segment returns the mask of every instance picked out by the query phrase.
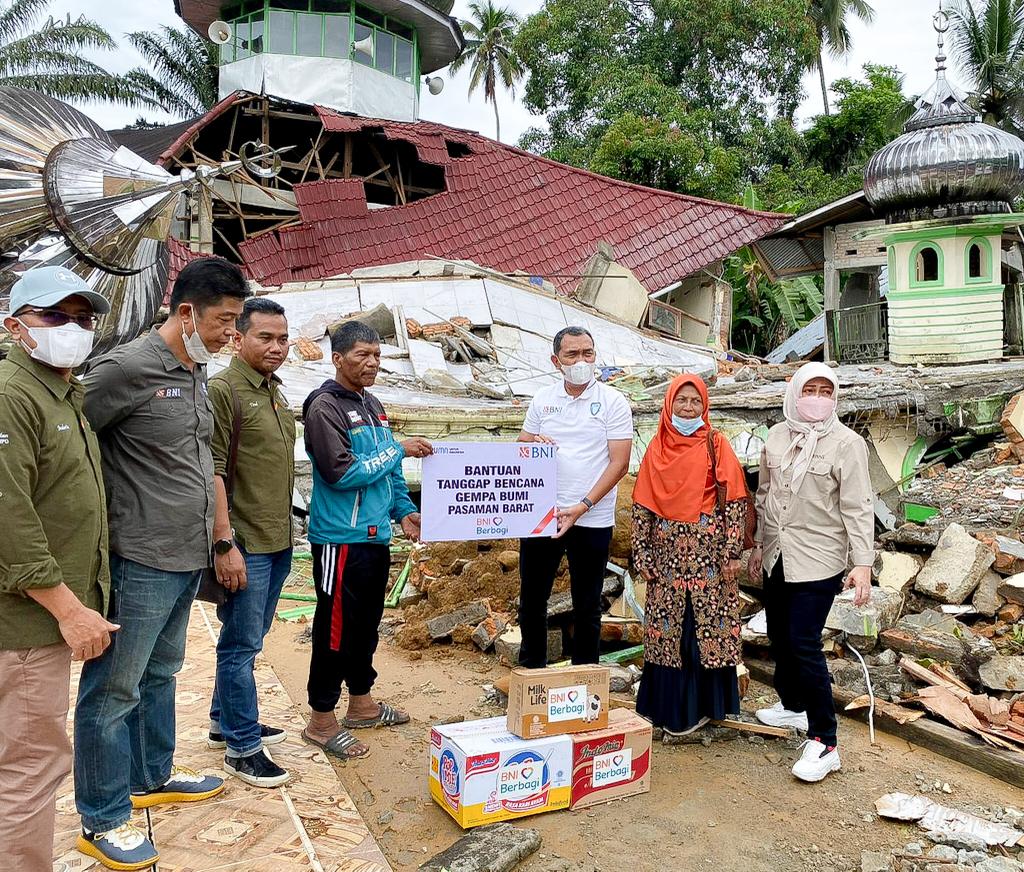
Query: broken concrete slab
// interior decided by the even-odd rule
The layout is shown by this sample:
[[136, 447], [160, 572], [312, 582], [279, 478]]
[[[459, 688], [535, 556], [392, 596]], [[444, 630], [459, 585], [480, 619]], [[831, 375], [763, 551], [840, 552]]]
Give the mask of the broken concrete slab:
[[941, 535], [935, 550], [917, 577], [914, 588], [919, 592], [949, 604], [962, 604], [977, 588], [983, 575], [994, 564], [995, 556], [989, 547], [972, 536], [959, 524], [951, 524]]
[[538, 850], [542, 843], [539, 832], [533, 829], [517, 827], [509, 823], [498, 823], [480, 827], [469, 832], [448, 849], [439, 853], [419, 866], [420, 872], [507, 872]]
[[427, 596], [410, 580], [408, 580], [399, 596], [398, 605], [403, 608], [422, 601]]
[[[520, 627], [509, 625], [505, 629], [494, 642], [494, 651], [502, 662], [510, 666], [514, 667], [519, 665], [519, 654], [522, 643], [522, 635]], [[563, 651], [562, 636], [561, 630], [553, 629], [548, 631], [547, 648], [547, 657], [548, 663], [556, 662], [561, 659]]]
[[981, 682], [985, 687], [994, 690], [1020, 691], [1024, 689], [1024, 656], [996, 655], [980, 666], [979, 671]]
[[1024, 572], [1005, 579], [997, 588], [998, 595], [1010, 602], [1015, 604], [1024, 605]]
[[880, 551], [877, 556], [874, 567], [874, 574], [879, 587], [903, 595], [909, 591], [925, 563], [924, 558], [919, 555], [902, 552]]
[[837, 597], [825, 622], [826, 628], [836, 630], [846, 634], [851, 645], [863, 653], [872, 650], [876, 645], [880, 633], [894, 625], [899, 615], [903, 600], [899, 593], [880, 587], [873, 587], [871, 593], [871, 600], [863, 606], [853, 605], [854, 590], [847, 591]]
[[473, 632], [472, 640], [481, 650], [486, 652], [492, 648], [495, 642], [507, 626], [507, 621], [499, 615], [491, 614], [480, 623]]
[[977, 612], [986, 617], [994, 617], [1005, 602], [1004, 597], [999, 594], [998, 590], [1003, 581], [1002, 577], [990, 569], [982, 578], [972, 598], [972, 605]]
[[451, 612], [433, 617], [426, 621], [427, 630], [433, 640], [438, 641], [450, 637], [455, 628], [461, 625], [476, 625], [490, 615], [488, 607], [484, 602], [477, 601], [469, 603]]
[[913, 523], [908, 523], [881, 535], [880, 540], [883, 544], [892, 545], [903, 548], [911, 548], [931, 551], [937, 546], [942, 529], [930, 526], [924, 526]]
[[637, 667], [633, 665], [626, 667], [614, 664], [609, 667], [610, 671], [610, 680], [609, 684], [610, 692], [615, 693], [630, 693], [641, 677], [641, 670]]

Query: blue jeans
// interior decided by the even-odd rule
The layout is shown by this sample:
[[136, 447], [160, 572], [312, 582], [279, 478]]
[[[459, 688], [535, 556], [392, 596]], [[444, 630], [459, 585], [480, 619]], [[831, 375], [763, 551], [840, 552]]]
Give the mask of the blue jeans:
[[170, 572], [151, 568], [111, 553], [110, 558], [114, 612], [111, 619], [122, 627], [112, 635], [112, 643], [101, 657], [85, 662], [81, 675], [75, 719], [75, 790], [77, 806], [85, 827], [94, 832], [106, 832], [131, 819], [130, 793], [152, 790], [164, 784], [170, 775], [175, 745], [175, 677], [183, 662], [189, 614], [202, 571]]
[[267, 554], [251, 554], [240, 548], [246, 564], [247, 585], [245, 589], [229, 595], [226, 603], [218, 608], [218, 617], [222, 623], [217, 649], [216, 678], [210, 712], [211, 726], [219, 724], [219, 731], [224, 737], [230, 755], [236, 757], [250, 756], [262, 748], [256, 685], [253, 672], [255, 658], [263, 647], [263, 641], [273, 622], [280, 593], [291, 569], [292, 549]]

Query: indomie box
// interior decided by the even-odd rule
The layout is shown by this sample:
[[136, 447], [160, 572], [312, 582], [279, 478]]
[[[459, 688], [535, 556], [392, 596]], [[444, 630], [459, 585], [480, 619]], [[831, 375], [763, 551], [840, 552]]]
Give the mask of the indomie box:
[[572, 742], [567, 736], [548, 737], [528, 742], [507, 732], [504, 717], [434, 727], [431, 731], [429, 787], [432, 798], [465, 829], [481, 825], [569, 807], [572, 758]]
[[573, 666], [564, 668], [512, 669], [508, 694], [507, 727], [509, 731], [524, 738], [530, 738], [587, 731], [605, 727], [608, 722], [608, 707], [610, 672], [606, 667], [592, 666]]
[[576, 809], [650, 791], [650, 769], [652, 742], [652, 725], [628, 709], [614, 709], [610, 713], [608, 728], [573, 735], [573, 769], [570, 807]]

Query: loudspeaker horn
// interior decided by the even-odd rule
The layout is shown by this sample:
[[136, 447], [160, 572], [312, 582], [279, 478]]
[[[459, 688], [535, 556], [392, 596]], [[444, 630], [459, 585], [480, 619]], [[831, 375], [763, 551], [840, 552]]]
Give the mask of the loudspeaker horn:
[[208, 28], [208, 35], [210, 40], [216, 44], [221, 45], [228, 43], [231, 39], [233, 34], [231, 26], [226, 22], [222, 20], [214, 20]]
[[369, 56], [371, 60], [375, 58], [374, 42], [372, 34], [358, 41], [352, 42], [352, 48], [354, 53], [358, 52]]

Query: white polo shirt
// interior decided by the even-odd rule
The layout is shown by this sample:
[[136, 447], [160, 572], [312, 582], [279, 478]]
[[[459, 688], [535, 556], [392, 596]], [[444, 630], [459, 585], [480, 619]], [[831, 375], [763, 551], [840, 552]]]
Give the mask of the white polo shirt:
[[[565, 508], [575, 505], [585, 497], [601, 477], [610, 462], [608, 447], [609, 440], [632, 440], [634, 434], [631, 408], [625, 396], [614, 388], [594, 380], [579, 397], [569, 396], [563, 382], [542, 389], [533, 397], [526, 415], [523, 429], [529, 434], [550, 436], [557, 443], [558, 505]], [[614, 526], [617, 486], [576, 522], [578, 526], [597, 528]]]

